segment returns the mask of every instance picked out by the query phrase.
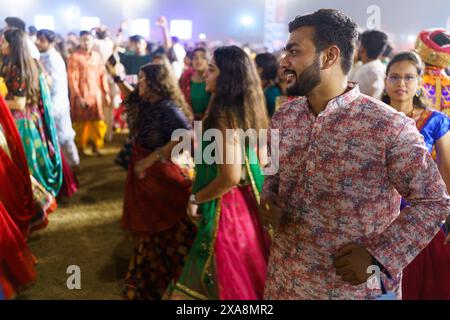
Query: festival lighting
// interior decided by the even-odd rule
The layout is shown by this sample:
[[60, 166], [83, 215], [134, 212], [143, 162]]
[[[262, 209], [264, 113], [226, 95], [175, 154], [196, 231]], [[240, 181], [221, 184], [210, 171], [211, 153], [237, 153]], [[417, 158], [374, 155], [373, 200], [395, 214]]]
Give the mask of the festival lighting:
[[241, 23], [242, 25], [247, 27], [252, 25], [254, 24], [254, 20], [253, 17], [246, 15], [241, 18]]
[[101, 22], [99, 17], [81, 17], [81, 28], [82, 30], [86, 30], [88, 31], [99, 26], [100, 26]]
[[170, 32], [172, 36], [175, 36], [182, 40], [190, 40], [192, 37], [192, 20], [171, 20], [170, 23]]
[[50, 15], [36, 15], [34, 21], [35, 26], [38, 30], [42, 29], [46, 29], [53, 30], [55, 29], [54, 17]]
[[63, 14], [65, 23], [67, 29], [71, 30], [75, 30], [80, 28], [81, 11], [80, 7], [75, 5], [71, 5], [65, 9]]
[[150, 36], [150, 20], [148, 19], [134, 19], [129, 22], [129, 33], [132, 35], [140, 35], [145, 38], [149, 38]]

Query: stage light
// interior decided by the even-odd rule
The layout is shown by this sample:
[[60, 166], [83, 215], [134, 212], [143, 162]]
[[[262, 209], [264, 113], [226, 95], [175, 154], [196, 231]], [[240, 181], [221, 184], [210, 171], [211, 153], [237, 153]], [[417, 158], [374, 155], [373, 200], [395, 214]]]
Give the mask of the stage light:
[[198, 36], [199, 39], [201, 40], [205, 40], [206, 38], [206, 34], [204, 33], [200, 33]]
[[416, 40], [416, 36], [411, 34], [411, 35], [408, 36], [408, 41], [411, 42], [415, 42]]
[[241, 18], [241, 24], [245, 26], [250, 26], [254, 24], [254, 19], [250, 16], [246, 15]]
[[172, 36], [175, 36], [183, 40], [190, 40], [192, 37], [192, 20], [171, 20], [170, 23], [170, 32]]
[[134, 19], [129, 22], [129, 34], [132, 35], [140, 35], [145, 38], [149, 38], [150, 36], [150, 20], [148, 19]]
[[90, 31], [92, 29], [97, 27], [101, 25], [100, 18], [98, 17], [81, 17], [81, 29], [84, 30]]
[[65, 24], [67, 29], [71, 30], [75, 30], [80, 28], [81, 11], [80, 7], [75, 5], [71, 5], [64, 10], [64, 15], [63, 13]]
[[45, 29], [53, 30], [55, 29], [54, 18], [53, 16], [47, 15], [36, 15], [34, 21], [35, 26], [38, 30]]

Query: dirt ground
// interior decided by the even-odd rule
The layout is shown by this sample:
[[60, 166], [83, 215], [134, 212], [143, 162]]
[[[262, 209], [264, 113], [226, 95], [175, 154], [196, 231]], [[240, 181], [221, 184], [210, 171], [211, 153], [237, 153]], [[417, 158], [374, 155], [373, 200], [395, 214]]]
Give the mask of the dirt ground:
[[[123, 279], [125, 275], [132, 249], [131, 243], [125, 240], [124, 234], [120, 228], [120, 220], [122, 212], [122, 201], [126, 171], [113, 163], [114, 159], [126, 136], [120, 134], [115, 136], [113, 142], [107, 145], [104, 150], [105, 155], [101, 157], [85, 156], [81, 158], [81, 169], [78, 175], [79, 184], [79, 191], [70, 199], [59, 203], [59, 209], [49, 217], [50, 223], [46, 228], [33, 234], [29, 240], [29, 246], [38, 260], [37, 270], [38, 274], [38, 279], [32, 287], [21, 294], [18, 298], [25, 300], [48, 300], [59, 299], [82, 300], [98, 299], [102, 300], [121, 299], [120, 293]], [[67, 268], [72, 265], [80, 266], [81, 272], [81, 290], [68, 290], [67, 285], [67, 279], [72, 274], [67, 274]]]

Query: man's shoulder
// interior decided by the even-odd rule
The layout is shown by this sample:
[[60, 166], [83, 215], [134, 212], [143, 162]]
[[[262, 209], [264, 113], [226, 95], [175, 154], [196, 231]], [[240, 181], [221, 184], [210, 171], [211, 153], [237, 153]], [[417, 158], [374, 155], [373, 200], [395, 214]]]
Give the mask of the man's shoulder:
[[277, 110], [273, 116], [271, 121], [272, 125], [276, 125], [281, 123], [287, 120], [292, 117], [297, 117], [301, 113], [306, 112], [307, 104], [307, 97], [296, 97], [294, 98], [289, 98], [290, 100], [286, 102]]
[[406, 124], [414, 122], [405, 115], [399, 112], [392, 107], [385, 103], [381, 101], [365, 94], [361, 94], [352, 104], [350, 111], [357, 118], [361, 121], [374, 123], [378, 126], [382, 126], [386, 128], [386, 130], [404, 127]]

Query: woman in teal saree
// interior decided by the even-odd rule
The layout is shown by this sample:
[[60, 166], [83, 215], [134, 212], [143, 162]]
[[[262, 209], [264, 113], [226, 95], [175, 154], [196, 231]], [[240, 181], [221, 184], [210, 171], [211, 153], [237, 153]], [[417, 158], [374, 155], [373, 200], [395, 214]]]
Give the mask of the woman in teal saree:
[[[233, 46], [217, 49], [206, 73], [207, 90], [214, 93], [211, 108], [205, 122], [206, 129], [215, 129], [225, 137], [223, 147], [216, 143], [217, 151], [213, 156], [214, 162], [206, 158], [212, 144], [202, 139], [202, 161], [196, 164], [196, 174], [189, 206], [188, 213], [198, 224], [198, 232], [181, 275], [176, 284], [169, 288], [168, 293], [171, 299], [255, 300], [263, 298], [264, 287], [268, 255], [269, 239], [267, 232], [262, 228], [258, 215], [259, 194], [264, 180], [257, 154], [259, 150], [241, 139], [236, 130], [244, 130], [253, 129], [257, 132], [268, 127], [268, 118], [260, 82], [254, 64], [242, 49]], [[226, 134], [227, 129], [233, 130], [231, 135]], [[233, 161], [227, 161], [230, 154]]]
[[53, 196], [57, 195], [61, 187], [63, 178], [62, 171], [62, 160], [53, 117], [51, 115], [51, 99], [45, 77], [40, 68], [38, 62], [31, 57], [24, 33], [17, 29], [11, 29], [4, 32], [5, 41], [2, 46], [2, 52], [8, 62], [3, 65], [1, 73], [4, 78], [8, 91], [6, 101], [11, 110], [24, 147], [30, 173], [45, 190]]

